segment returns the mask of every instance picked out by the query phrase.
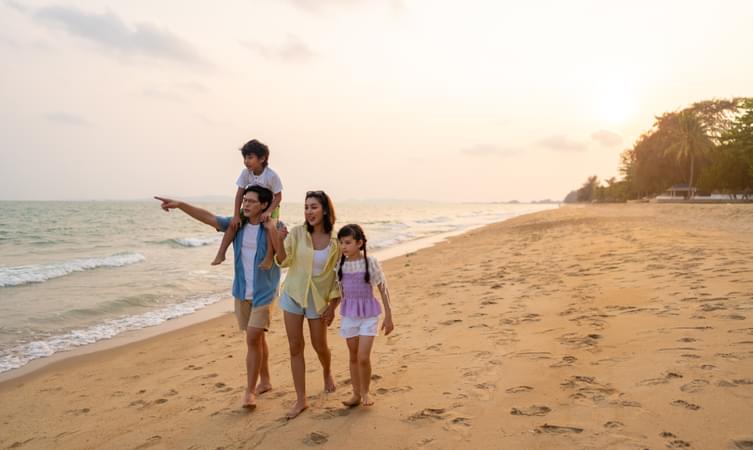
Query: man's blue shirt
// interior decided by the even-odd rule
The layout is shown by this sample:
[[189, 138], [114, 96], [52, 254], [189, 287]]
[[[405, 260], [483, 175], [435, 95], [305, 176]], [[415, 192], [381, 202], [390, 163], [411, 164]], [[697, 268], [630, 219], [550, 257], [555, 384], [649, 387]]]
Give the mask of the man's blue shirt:
[[[253, 260], [255, 265], [253, 269], [254, 277], [252, 289], [252, 306], [261, 306], [270, 304], [277, 294], [280, 280], [280, 268], [273, 263], [271, 270], [260, 270], [259, 265], [263, 260], [267, 252], [266, 230], [260, 225], [257, 237], [257, 248]], [[241, 227], [236, 234], [233, 242], [234, 260], [234, 277], [232, 289], [232, 294], [236, 299], [245, 300], [246, 286], [245, 275], [241, 253], [244, 231], [245, 227]], [[216, 216], [220, 231], [224, 232], [228, 227], [232, 218]]]

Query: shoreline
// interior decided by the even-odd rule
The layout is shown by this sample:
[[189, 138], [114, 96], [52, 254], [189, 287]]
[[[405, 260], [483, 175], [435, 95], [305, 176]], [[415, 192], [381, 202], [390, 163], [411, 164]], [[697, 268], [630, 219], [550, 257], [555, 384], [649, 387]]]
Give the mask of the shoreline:
[[[4, 384], [28, 378], [34, 377], [37, 372], [44, 371], [50, 366], [65, 365], [69, 359], [76, 359], [126, 346], [143, 341], [160, 337], [175, 331], [202, 324], [232, 313], [233, 306], [229, 292], [227, 297], [195, 312], [169, 320], [157, 325], [134, 330], [130, 330], [111, 338], [102, 340], [48, 356], [35, 359], [21, 367], [0, 373], [0, 391]], [[403, 242], [394, 246], [373, 251], [371, 255], [376, 257], [381, 263], [422, 249], [429, 248], [447, 240], [452, 237], [459, 236], [486, 227], [501, 223], [514, 218], [538, 213], [536, 211], [503, 219], [499, 221], [470, 227]]]

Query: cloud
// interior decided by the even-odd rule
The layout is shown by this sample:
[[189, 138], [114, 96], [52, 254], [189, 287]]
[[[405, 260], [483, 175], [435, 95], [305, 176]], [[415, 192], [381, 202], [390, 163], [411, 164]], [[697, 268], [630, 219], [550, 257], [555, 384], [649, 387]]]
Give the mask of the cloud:
[[72, 35], [89, 41], [124, 55], [141, 55], [183, 63], [202, 65], [206, 64], [192, 45], [176, 35], [148, 23], [138, 23], [130, 26], [125, 23], [115, 14], [109, 11], [103, 14], [89, 14], [72, 7], [60, 6], [52, 6], [37, 10], [34, 14], [35, 19], [46, 26], [52, 26], [61, 28]]
[[185, 102], [184, 98], [179, 95], [169, 92], [158, 89], [152, 88], [147, 88], [142, 91], [143, 95], [149, 98], [157, 100], [179, 103], [183, 103]]
[[503, 148], [490, 145], [479, 144], [472, 147], [461, 149], [460, 153], [471, 156], [476, 157], [492, 156], [509, 157], [521, 153], [521, 149]]
[[604, 129], [598, 131], [591, 134], [591, 138], [595, 141], [606, 147], [614, 147], [618, 145], [622, 142], [622, 137], [615, 133]]
[[301, 39], [296, 36], [288, 34], [283, 44], [279, 46], [270, 46], [258, 43], [245, 41], [239, 42], [245, 47], [257, 53], [261, 56], [267, 59], [291, 63], [296, 63], [307, 62], [313, 59], [317, 56], [315, 52], [306, 45]]
[[572, 152], [579, 152], [584, 151], [588, 148], [586, 144], [572, 140], [565, 136], [559, 135], [554, 135], [539, 141], [538, 145], [549, 149], [553, 151]]
[[24, 5], [20, 3], [13, 0], [3, 0], [3, 2], [2, 3], [11, 8], [14, 9], [19, 12], [24, 13], [28, 12], [28, 8]]
[[64, 125], [71, 126], [91, 126], [92, 123], [80, 116], [63, 112], [50, 112], [45, 114], [45, 118], [49, 121]]
[[308, 12], [315, 13], [330, 7], [339, 7], [343, 6], [350, 7], [365, 3], [369, 0], [289, 0], [289, 2], [300, 9]]

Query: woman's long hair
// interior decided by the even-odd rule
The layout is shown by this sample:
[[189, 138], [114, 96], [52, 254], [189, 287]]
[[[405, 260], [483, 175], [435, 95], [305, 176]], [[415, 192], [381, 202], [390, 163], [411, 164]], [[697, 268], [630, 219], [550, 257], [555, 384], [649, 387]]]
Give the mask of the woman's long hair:
[[[336, 216], [334, 206], [329, 196], [323, 191], [308, 191], [306, 194], [305, 201], [310, 198], [314, 198], [322, 205], [323, 211], [323, 225], [326, 233], [331, 233], [336, 220]], [[312, 233], [314, 229], [312, 225], [306, 220], [306, 228], [309, 233]]]

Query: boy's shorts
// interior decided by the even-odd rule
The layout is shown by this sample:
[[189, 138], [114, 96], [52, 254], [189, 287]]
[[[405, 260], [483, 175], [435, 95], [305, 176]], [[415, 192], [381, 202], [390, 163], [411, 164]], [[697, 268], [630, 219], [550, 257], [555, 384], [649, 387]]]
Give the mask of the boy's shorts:
[[234, 304], [235, 315], [238, 322], [239, 328], [241, 331], [245, 331], [249, 328], [259, 328], [268, 331], [270, 324], [270, 308], [271, 304], [261, 306], [253, 307], [251, 300], [243, 300], [235, 299]]
[[379, 316], [368, 317], [364, 318], [353, 318], [345, 316], [341, 317], [340, 330], [340, 335], [346, 339], [359, 336], [378, 336], [378, 326]]

